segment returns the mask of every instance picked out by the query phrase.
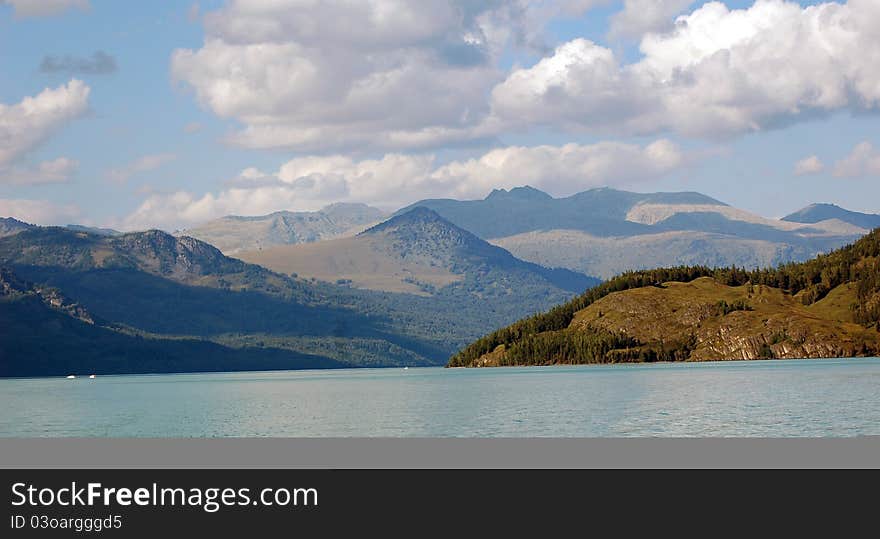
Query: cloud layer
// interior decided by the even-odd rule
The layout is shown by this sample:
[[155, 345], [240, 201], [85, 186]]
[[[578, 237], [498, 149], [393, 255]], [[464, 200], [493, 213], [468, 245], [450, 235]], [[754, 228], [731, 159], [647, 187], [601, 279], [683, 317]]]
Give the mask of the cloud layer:
[[43, 200], [17, 199], [0, 199], [0, 216], [12, 217], [28, 223], [42, 225], [64, 225], [74, 223], [81, 219], [82, 214], [79, 208], [74, 205], [57, 204]]
[[[613, 16], [611, 34], [641, 37], [641, 59], [627, 64], [609, 48], [584, 39], [575, 39], [543, 53], [544, 26], [550, 18], [576, 14], [603, 3], [599, 0], [526, 2], [462, 1], [420, 3], [401, 0], [328, 1], [300, 0], [232, 0], [223, 8], [204, 15], [206, 38], [202, 48], [175, 50], [171, 60], [174, 77], [193, 90], [199, 102], [219, 116], [238, 120], [244, 126], [230, 140], [245, 147], [324, 152], [357, 149], [402, 150], [489, 139], [510, 131], [543, 127], [616, 136], [668, 133], [714, 139], [771, 128], [839, 110], [864, 111], [880, 105], [880, 5], [874, 0], [856, 0], [805, 7], [786, 0], [759, 0], [749, 9], [732, 10], [719, 2], [710, 2], [672, 22], [674, 15], [694, 2], [687, 0], [626, 0], [624, 10]], [[518, 46], [543, 55], [535, 64], [505, 70], [500, 67], [503, 55]]]
[[489, 113], [488, 92], [505, 76], [497, 64], [508, 46], [545, 52], [544, 25], [554, 16], [576, 16], [606, 0], [552, 0], [534, 1], [458, 0], [419, 2], [400, 0], [327, 1], [301, 0], [231, 0], [224, 8], [204, 14], [206, 38], [202, 48], [175, 50], [171, 60], [173, 76], [193, 90], [199, 102], [219, 116], [238, 119], [245, 127], [230, 140], [245, 147], [262, 148], [282, 147], [303, 150], [344, 150], [354, 148], [402, 149], [434, 146], [495, 135], [481, 125]]
[[35, 166], [19, 165], [4, 168], [0, 168], [0, 184], [15, 185], [34, 185], [58, 183], [66, 182], [78, 169], [79, 165], [77, 161], [65, 157], [61, 157], [56, 159], [39, 163]]
[[857, 178], [871, 176], [876, 176], [880, 177], [880, 150], [876, 149], [871, 142], [866, 141], [856, 146], [848, 156], [836, 163], [834, 171], [834, 176], [842, 178]]
[[876, 108], [880, 102], [880, 72], [875, 67], [880, 60], [880, 4], [873, 0], [850, 0], [847, 4], [829, 3], [804, 8], [795, 3], [778, 0], [759, 0], [748, 10], [731, 10], [719, 2], [708, 3], [689, 15], [678, 17], [674, 30], [666, 34], [647, 34], [641, 42], [642, 60], [622, 65], [611, 50], [581, 38], [567, 43], [532, 67], [514, 71], [492, 94], [493, 112], [503, 124], [513, 126], [547, 124], [588, 131], [638, 134], [671, 131], [688, 136], [716, 138], [781, 126], [802, 118], [844, 109], [856, 111]]
[[19, 103], [11, 105], [0, 104], [0, 168], [10, 164], [43, 142], [68, 122], [87, 111], [90, 88], [81, 81], [75, 79], [66, 84], [54, 89], [46, 89], [34, 97], [26, 97]]
[[13, 6], [16, 17], [41, 17], [57, 15], [71, 9], [78, 9], [83, 10], [88, 9], [90, 5], [88, 0], [1, 0], [0, 4], [5, 4]]
[[800, 176], [816, 174], [821, 173], [824, 169], [824, 163], [815, 155], [814, 155], [798, 161], [795, 165], [794, 170], [795, 175]]
[[499, 148], [474, 159], [441, 164], [431, 155], [388, 154], [380, 159], [355, 160], [346, 156], [306, 157], [290, 160], [274, 173], [268, 174], [255, 169], [246, 169], [220, 192], [197, 195], [185, 191], [152, 195], [119, 226], [128, 229], [187, 226], [225, 215], [259, 215], [281, 210], [314, 210], [332, 202], [353, 200], [391, 208], [431, 197], [482, 198], [495, 187], [510, 188], [526, 184], [549, 191], [556, 195], [566, 195], [593, 187], [609, 185], [625, 185], [662, 176], [683, 166], [687, 161], [677, 146], [667, 140], [660, 140], [646, 146], [608, 142], [591, 145], [576, 145]]
[[10, 105], [0, 104], [0, 185], [34, 185], [66, 182], [76, 171], [79, 163], [73, 159], [62, 157], [41, 162], [35, 165], [26, 162], [26, 156], [65, 126], [69, 122], [85, 113], [88, 107], [89, 87], [75, 78], [67, 84], [54, 89], [47, 88], [35, 96], [23, 98], [19, 103]]
[[697, 0], [624, 0], [624, 9], [611, 17], [609, 35], [614, 38], [641, 38], [645, 33], [667, 31], [672, 29], [674, 19]]

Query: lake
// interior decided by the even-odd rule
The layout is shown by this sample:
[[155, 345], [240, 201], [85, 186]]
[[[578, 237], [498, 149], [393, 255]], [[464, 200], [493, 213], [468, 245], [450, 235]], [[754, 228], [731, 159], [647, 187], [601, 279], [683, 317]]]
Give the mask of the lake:
[[880, 359], [847, 359], [843, 360], [805, 360], [481, 369], [418, 368], [116, 376], [0, 380], [0, 437], [572, 437], [811, 437], [880, 435]]

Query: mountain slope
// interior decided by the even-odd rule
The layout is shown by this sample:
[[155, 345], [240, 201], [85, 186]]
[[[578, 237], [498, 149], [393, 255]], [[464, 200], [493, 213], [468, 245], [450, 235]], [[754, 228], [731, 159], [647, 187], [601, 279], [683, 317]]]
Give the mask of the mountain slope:
[[833, 204], [813, 204], [782, 218], [783, 221], [812, 224], [832, 220], [836, 220], [869, 230], [880, 227], [880, 215], [850, 211]]
[[10, 217], [6, 218], [0, 217], [0, 237], [11, 235], [34, 227], [35, 226]]
[[[484, 296], [491, 290], [508, 286], [543, 287], [555, 294], [565, 291], [579, 292], [599, 282], [570, 270], [552, 270], [517, 259], [505, 250], [490, 244], [444, 219], [433, 211], [423, 207], [418, 207], [373, 227], [352, 238], [338, 239], [306, 245], [293, 245], [240, 253], [242, 259], [281, 272], [327, 280], [340, 280], [361, 288], [428, 295], [435, 295], [446, 287], [472, 286]], [[509, 300], [517, 301], [514, 294]]]
[[[2, 372], [18, 375], [58, 374], [58, 370], [40, 371], [54, 365], [70, 371], [74, 365], [54, 356], [63, 353], [65, 341], [71, 341], [71, 355], [103, 372], [175, 372], [201, 370], [356, 366], [441, 365], [452, 352], [486, 331], [571, 297], [572, 293], [513, 271], [495, 279], [489, 267], [485, 278], [498, 284], [487, 287], [480, 277], [472, 275], [430, 297], [365, 290], [287, 276], [224, 255], [214, 247], [193, 238], [177, 238], [157, 230], [109, 237], [57, 227], [37, 227], [0, 239], [0, 267], [9, 268], [19, 280], [33, 282], [38, 289], [55, 290], [88, 313], [95, 321], [94, 325], [41, 303], [34, 295], [0, 304], [0, 318], [9, 322], [1, 337], [5, 353]], [[89, 348], [111, 352], [88, 355]], [[88, 361], [108, 359], [101, 367]], [[124, 356], [128, 362], [111, 361]]]
[[[212, 246], [191, 238], [175, 238], [158, 230], [108, 237], [55, 227], [33, 229], [0, 239], [0, 266], [8, 267], [23, 279], [56, 289], [106, 322], [102, 329], [170, 340], [188, 339], [214, 343], [233, 349], [256, 349], [254, 358], [264, 353], [288, 358], [326, 359], [324, 365], [423, 365], [439, 363], [455, 341], [446, 331], [436, 329], [437, 319], [419, 315], [425, 305], [335, 286], [293, 279], [223, 255]], [[30, 361], [21, 346], [5, 341], [4, 346], [22, 351], [14, 359], [17, 363]], [[99, 341], [102, 334], [87, 332]], [[184, 362], [180, 368], [186, 370], [192, 362]], [[146, 364], [144, 372], [157, 372]], [[158, 342], [157, 347], [176, 343]]]
[[142, 334], [110, 325], [94, 316], [79, 304], [73, 303], [58, 292], [21, 280], [8, 268], [0, 268], [0, 344], [0, 377], [82, 374], [103, 374], [285, 369], [342, 367], [346, 365], [330, 359], [281, 349], [257, 348], [234, 348], [198, 339], [167, 338]]
[[299, 277], [325, 277], [346, 283], [354, 294], [371, 294], [380, 296], [398, 325], [407, 326], [421, 321], [423, 330], [454, 350], [489, 330], [551, 306], [597, 283], [595, 279], [568, 270], [548, 269], [517, 259], [502, 249], [491, 245], [424, 208], [419, 208], [391, 219], [364, 232], [356, 237], [304, 245], [283, 246], [256, 252], [242, 253], [241, 257], [285, 273], [297, 273]]
[[750, 272], [735, 268], [680, 267], [629, 273], [616, 277], [566, 304], [501, 329], [472, 343], [450, 359], [449, 366], [471, 366], [673, 360], [705, 360], [860, 356], [880, 353], [880, 231], [874, 231], [851, 245], [803, 263]]
[[680, 264], [762, 267], [807, 259], [845, 244], [868, 232], [866, 228], [836, 220], [808, 224], [767, 219], [730, 206], [699, 193], [634, 193], [604, 188], [587, 191], [558, 200], [529, 186], [508, 191], [496, 190], [483, 200], [466, 201], [444, 200], [425, 200], [408, 207], [427, 207], [459, 226], [525, 260], [550, 267], [562, 267], [607, 279], [624, 271]]
[[121, 232], [113, 229], [107, 228], [93, 227], [75, 224], [69, 224], [65, 227], [74, 231], [90, 233], [99, 235], [114, 236], [118, 236], [124, 234]]
[[353, 235], [367, 227], [380, 221], [386, 215], [382, 211], [363, 204], [336, 203], [328, 206], [317, 212], [290, 212], [284, 211], [262, 216], [251, 217], [229, 216], [214, 220], [192, 229], [182, 231], [177, 235], [193, 237], [214, 245], [226, 254], [235, 254], [240, 251], [279, 245], [307, 243]]

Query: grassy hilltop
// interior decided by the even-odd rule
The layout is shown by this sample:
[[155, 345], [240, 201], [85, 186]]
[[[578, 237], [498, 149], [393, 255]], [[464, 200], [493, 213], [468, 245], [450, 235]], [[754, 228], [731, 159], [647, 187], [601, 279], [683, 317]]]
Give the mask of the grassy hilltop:
[[736, 268], [680, 267], [625, 273], [548, 312], [526, 318], [475, 341], [452, 357], [448, 366], [538, 365], [654, 361], [688, 361], [744, 359], [876, 356], [880, 347], [880, 230], [875, 230], [855, 243], [806, 262], [783, 265], [777, 268], [751, 271]]

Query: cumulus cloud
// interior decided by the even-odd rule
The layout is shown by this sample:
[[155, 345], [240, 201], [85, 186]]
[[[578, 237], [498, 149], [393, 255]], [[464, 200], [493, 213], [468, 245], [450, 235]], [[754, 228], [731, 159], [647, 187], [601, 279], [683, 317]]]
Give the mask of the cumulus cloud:
[[162, 153], [142, 156], [127, 164], [121, 167], [115, 168], [108, 170], [105, 176], [110, 181], [116, 183], [123, 183], [129, 180], [133, 176], [159, 168], [176, 159], [176, 155], [172, 153]]
[[80, 220], [82, 213], [78, 207], [74, 205], [57, 204], [46, 200], [14, 199], [0, 199], [0, 216], [12, 217], [25, 222], [42, 225], [63, 225]]
[[609, 35], [614, 38], [638, 38], [647, 33], [671, 30], [676, 16], [695, 3], [695, 0], [624, 0], [624, 9], [611, 17]]
[[77, 9], [84, 10], [88, 9], [90, 5], [88, 0], [0, 0], [0, 4], [6, 4], [12, 6], [17, 17], [44, 17], [57, 15], [71, 9]]
[[834, 171], [834, 176], [842, 178], [855, 178], [869, 176], [880, 176], [880, 150], [876, 149], [870, 142], [866, 141], [857, 145], [848, 156], [836, 163]]
[[[229, 141], [250, 148], [284, 148], [320, 153], [355, 149], [394, 151], [492, 139], [511, 130], [544, 127], [617, 136], [668, 133], [715, 139], [782, 126], [806, 118], [841, 110], [860, 111], [876, 109], [880, 101], [880, 6], [875, 0], [852, 0], [804, 7], [791, 0], [758, 0], [748, 9], [730, 9], [721, 2], [708, 2], [687, 15], [674, 15], [695, 2], [687, 0], [627, 0], [612, 20], [610, 34], [622, 37], [641, 35], [639, 60], [627, 62], [609, 48], [580, 38], [546, 50], [546, 24], [554, 18], [579, 15], [603, 0], [485, 1], [451, 0], [427, 3], [402, 0], [327, 1], [301, 0], [230, 0], [224, 7], [203, 14], [206, 39], [200, 48], [173, 51], [171, 73], [201, 104], [219, 116], [237, 120], [242, 126]], [[502, 57], [517, 45], [540, 54], [536, 64], [503, 69]]]
[[70, 121], [87, 111], [90, 88], [81, 81], [74, 79], [66, 84], [54, 89], [47, 88], [35, 96], [24, 98], [21, 102], [11, 105], [0, 104], [0, 168], [9, 165], [42, 143]]
[[321, 151], [356, 148], [401, 149], [432, 146], [492, 135], [478, 127], [488, 114], [487, 92], [505, 76], [497, 64], [507, 45], [514, 43], [526, 47], [540, 47], [542, 22], [551, 17], [577, 15], [603, 0], [546, 0], [540, 1], [452, 0], [433, 2], [398, 0], [329, 1], [299, 0], [231, 0], [225, 7], [203, 14], [206, 38], [201, 48], [175, 50], [170, 61], [174, 78], [193, 90], [199, 102], [221, 117], [235, 118], [245, 126], [229, 140], [241, 146], [257, 148], [277, 147]]
[[794, 170], [795, 175], [799, 176], [815, 174], [821, 173], [824, 169], [824, 163], [815, 155], [799, 160], [795, 165]]
[[66, 182], [78, 170], [79, 162], [65, 157], [52, 160], [42, 162], [35, 166], [18, 165], [4, 168], [0, 166], [0, 184], [15, 185], [34, 185], [58, 183]]
[[40, 65], [40, 71], [44, 73], [53, 74], [59, 73], [76, 74], [90, 74], [95, 75], [116, 73], [118, 67], [115, 58], [107, 53], [99, 50], [94, 53], [91, 57], [80, 57], [68, 55], [62, 56], [48, 56], [44, 57]]
[[400, 206], [420, 199], [434, 197], [481, 198], [494, 188], [510, 188], [527, 184], [562, 196], [593, 187], [608, 185], [626, 185], [663, 176], [685, 165], [687, 160], [678, 147], [668, 140], [660, 140], [646, 146], [609, 142], [587, 145], [577, 145], [498, 148], [474, 159], [441, 164], [431, 155], [388, 154], [380, 159], [355, 160], [343, 155], [302, 157], [287, 162], [274, 173], [266, 173], [256, 169], [246, 169], [220, 192], [201, 195], [183, 192], [150, 195], [120, 226], [127, 229], [156, 227], [169, 228], [192, 225], [225, 215], [259, 215], [281, 210], [313, 210], [337, 201], [361, 202], [383, 206]]
[[855, 0], [804, 7], [789, 0], [758, 0], [749, 9], [731, 10], [719, 2], [710, 2], [688, 15], [680, 16], [671, 32], [647, 34], [640, 43], [642, 58], [634, 63], [624, 64], [611, 50], [584, 39], [575, 39], [557, 48], [554, 54], [527, 68], [517, 69], [492, 91], [493, 122], [509, 128], [545, 125], [598, 132], [638, 134], [671, 131], [690, 136], [721, 137], [780, 126], [805, 117], [846, 109], [854, 111], [876, 109], [880, 101], [880, 31], [880, 4], [874, 0]]
[[685, 159], [678, 147], [670, 141], [663, 139], [644, 147], [614, 142], [602, 142], [591, 145], [569, 144], [562, 146], [510, 147], [493, 150], [477, 159], [451, 163], [440, 168], [433, 174], [433, 178], [452, 190], [448, 194], [463, 197], [479, 196], [497, 187], [510, 188], [526, 184], [560, 195], [569, 195], [585, 189], [607, 185], [622, 185], [657, 178], [685, 164]]

